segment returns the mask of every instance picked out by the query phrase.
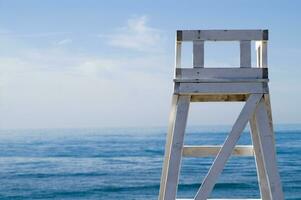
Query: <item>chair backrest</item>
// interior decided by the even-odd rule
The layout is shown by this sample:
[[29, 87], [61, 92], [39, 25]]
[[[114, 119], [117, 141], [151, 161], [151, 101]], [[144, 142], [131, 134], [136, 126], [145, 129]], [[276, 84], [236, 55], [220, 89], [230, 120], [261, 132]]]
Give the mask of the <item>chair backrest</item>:
[[176, 55], [175, 68], [181, 68], [181, 46], [182, 42], [193, 42], [193, 68], [204, 68], [204, 41], [240, 41], [240, 68], [251, 68], [251, 40], [256, 42], [257, 67], [263, 68], [267, 68], [267, 50], [268, 30], [178, 30], [176, 37]]

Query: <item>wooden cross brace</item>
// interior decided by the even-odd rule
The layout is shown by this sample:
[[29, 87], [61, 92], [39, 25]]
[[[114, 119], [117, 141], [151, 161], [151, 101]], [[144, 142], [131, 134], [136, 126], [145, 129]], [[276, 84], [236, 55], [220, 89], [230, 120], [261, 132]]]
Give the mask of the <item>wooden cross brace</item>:
[[[180, 169], [181, 156], [191, 156], [194, 154], [200, 154], [205, 156], [205, 153], [216, 154], [211, 152], [218, 150], [217, 155], [213, 163], [202, 184], [193, 200], [203, 200], [208, 199], [218, 178], [231, 154], [235, 154], [235, 146], [239, 138], [247, 123], [250, 122], [252, 140], [253, 144], [253, 154], [250, 154], [250, 147], [240, 146], [241, 151], [236, 151], [236, 154], [242, 156], [246, 155], [249, 156], [255, 154], [258, 177], [262, 199], [282, 200], [283, 196], [280, 178], [277, 168], [276, 162], [273, 132], [269, 122], [268, 109], [263, 94], [251, 94], [248, 98], [230, 133], [221, 147], [203, 146], [199, 150], [195, 147], [184, 147], [184, 134], [188, 115], [190, 100], [190, 96], [183, 96], [173, 95], [172, 110], [170, 116], [170, 123], [167, 140], [165, 157], [161, 182], [161, 186], [159, 200], [172, 200], [176, 199], [176, 194]], [[195, 148], [194, 153], [189, 151], [190, 148]], [[186, 155], [183, 153], [186, 149]], [[247, 150], [243, 150], [245, 147]]]
[[[165, 149], [165, 157], [163, 165], [160, 187], [159, 200], [175, 200], [177, 191], [180, 168], [182, 156], [193, 157], [216, 156], [212, 165], [193, 200], [203, 200], [208, 199], [212, 191], [217, 180], [230, 156], [255, 156], [256, 165], [260, 189], [261, 199], [266, 200], [283, 200], [284, 198], [279, 174], [277, 168], [275, 145], [268, 82], [267, 55], [268, 30], [183, 30], [177, 31], [176, 44], [176, 51], [174, 89], [174, 93], [172, 99], [172, 106], [169, 119], [168, 131]], [[190, 102], [209, 102], [211, 101], [246, 101], [244, 106], [227, 138], [222, 146], [184, 146], [184, 136], [189, 109]], [[239, 41], [240, 47], [240, 68], [204, 68], [204, 44], [206, 40], [213, 41]], [[193, 42], [193, 68], [181, 68], [181, 43], [188, 41]], [[252, 141], [253, 145], [236, 145], [244, 128], [249, 121], [250, 124]], [[256, 50], [257, 68], [251, 68], [251, 41], [256, 41]]]

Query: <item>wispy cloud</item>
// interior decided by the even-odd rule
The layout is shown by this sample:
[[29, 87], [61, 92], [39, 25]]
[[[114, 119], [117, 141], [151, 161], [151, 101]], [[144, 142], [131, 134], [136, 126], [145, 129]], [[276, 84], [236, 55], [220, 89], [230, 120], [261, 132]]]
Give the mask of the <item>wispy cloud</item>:
[[[147, 17], [138, 17], [127, 20], [124, 27], [112, 30], [112, 34], [105, 36], [109, 45], [99, 45], [98, 49], [91, 49], [92, 45], [87, 48], [73, 41], [70, 37], [63, 35], [56, 38], [47, 38], [43, 41], [43, 45], [35, 45], [36, 40], [26, 37], [8, 37], [0, 34], [0, 40], [4, 45], [0, 46], [0, 50], [7, 53], [0, 55], [0, 86], [1, 90], [0, 97], [0, 128], [6, 127], [62, 127], [66, 126], [73, 127], [106, 126], [145, 124], [156, 124], [161, 121], [165, 121], [167, 116], [163, 114], [158, 117], [157, 109], [161, 111], [167, 108], [168, 103], [170, 79], [167, 77], [172, 75], [171, 63], [167, 63], [168, 57], [164, 53], [157, 54], [158, 50], [162, 52], [164, 33], [147, 25]], [[103, 48], [109, 52], [116, 47], [132, 51], [128, 51], [124, 54], [113, 52], [100, 54], [96, 52], [103, 52]], [[160, 98], [144, 98], [149, 95], [160, 96]], [[60, 48], [70, 43], [70, 48]], [[137, 50], [139, 55], [142, 53], [143, 57], [137, 56]], [[40, 35], [26, 35], [35, 37]], [[7, 46], [11, 49], [8, 53]]]
[[125, 26], [116, 29], [114, 32], [107, 35], [100, 34], [99, 36], [103, 38], [108, 40], [107, 43], [112, 46], [117, 47], [140, 51], [161, 51], [160, 47], [164, 39], [161, 31], [155, 28], [150, 27], [147, 23], [149, 19], [145, 16], [139, 16], [141, 17], [130, 18], [127, 22]]
[[[0, 115], [0, 128], [17, 128], [68, 127], [119, 126], [132, 126], [136, 124], [142, 125], [147, 124], [146, 121], [155, 124], [160, 121], [164, 121], [168, 112], [161, 113], [159, 117], [156, 110], [165, 110], [168, 103], [169, 92], [168, 87], [170, 82], [165, 73], [161, 74], [155, 74], [151, 72], [153, 66], [158, 66], [158, 60], [146, 56], [144, 59], [135, 59], [123, 58], [119, 59], [107, 58], [105, 56], [81, 55], [70, 52], [63, 52], [52, 50], [46, 50], [38, 52], [32, 52], [19, 58], [11, 56], [6, 58], [0, 56], [0, 67], [1, 73], [0, 78], [1, 96]], [[144, 98], [149, 95], [160, 96], [160, 98]]]
[[72, 39], [68, 38], [66, 39], [64, 39], [57, 42], [55, 44], [60, 46], [61, 45], [65, 45], [70, 44], [74, 41]]

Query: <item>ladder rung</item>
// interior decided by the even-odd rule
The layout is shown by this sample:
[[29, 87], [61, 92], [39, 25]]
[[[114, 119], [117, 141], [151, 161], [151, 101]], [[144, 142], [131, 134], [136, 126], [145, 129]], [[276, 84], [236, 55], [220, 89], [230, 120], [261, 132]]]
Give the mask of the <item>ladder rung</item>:
[[[204, 146], [184, 146], [183, 152], [183, 156], [188, 157], [201, 157], [216, 156], [220, 150], [222, 146], [218, 145], [208, 145]], [[236, 145], [232, 153], [232, 156], [252, 156], [254, 155], [253, 146], [251, 145]]]

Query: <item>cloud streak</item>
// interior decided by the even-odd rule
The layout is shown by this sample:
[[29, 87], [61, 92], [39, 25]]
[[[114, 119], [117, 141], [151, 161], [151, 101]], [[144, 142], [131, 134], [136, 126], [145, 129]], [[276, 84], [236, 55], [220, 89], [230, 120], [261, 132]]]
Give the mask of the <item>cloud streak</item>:
[[162, 31], [151, 27], [147, 24], [148, 20], [147, 16], [139, 16], [141, 17], [130, 18], [127, 22], [125, 26], [116, 29], [112, 34], [106, 35], [100, 34], [99, 36], [107, 40], [107, 44], [111, 46], [121, 48], [138, 51], [147, 52], [156, 52], [161, 51], [162, 43], [164, 39], [163, 36]]
[[70, 44], [74, 41], [72, 39], [68, 38], [66, 39], [61, 40], [57, 42], [56, 41], [56, 45], [60, 46], [61, 45], [65, 45]]
[[[156, 53], [164, 49], [162, 32], [147, 25], [147, 17], [132, 18], [126, 21], [126, 26], [112, 30], [110, 37], [105, 36], [109, 43], [101, 43], [97, 49], [90, 50], [85, 49], [74, 41], [64, 37], [54, 45], [51, 39], [47, 40], [48, 46], [35, 46], [34, 41], [27, 37], [17, 38], [2, 36], [1, 40], [6, 40], [6, 44], [12, 48], [8, 55], [0, 55], [0, 85], [1, 89], [0, 98], [0, 128], [27, 128], [60, 127], [92, 127], [115, 126], [139, 126], [160, 124], [160, 122], [166, 122], [168, 112], [169, 98], [170, 93], [168, 88], [171, 84], [172, 68], [167, 62], [168, 58], [167, 54]], [[72, 42], [69, 48], [62, 48]], [[99, 54], [94, 52], [106, 52]], [[132, 50], [121, 53], [125, 50]], [[111, 53], [106, 53], [113, 49]]]

